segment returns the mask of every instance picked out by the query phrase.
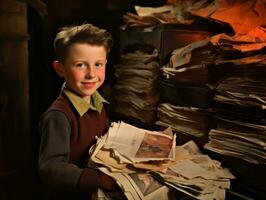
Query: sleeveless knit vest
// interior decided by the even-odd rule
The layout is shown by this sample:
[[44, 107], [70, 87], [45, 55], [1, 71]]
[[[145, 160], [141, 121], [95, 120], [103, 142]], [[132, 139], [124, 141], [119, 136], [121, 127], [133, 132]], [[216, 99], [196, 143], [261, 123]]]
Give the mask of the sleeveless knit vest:
[[107, 120], [105, 108], [103, 107], [100, 113], [97, 111], [90, 109], [81, 117], [70, 101], [62, 91], [57, 99], [53, 103], [50, 107], [45, 113], [52, 111], [52, 110], [59, 111], [64, 113], [68, 119], [71, 126], [71, 130], [70, 157], [69, 162], [77, 165], [80, 167], [85, 167], [87, 163], [88, 156], [88, 152], [90, 148], [96, 141], [96, 136], [98, 137], [106, 133], [108, 129], [109, 125]]

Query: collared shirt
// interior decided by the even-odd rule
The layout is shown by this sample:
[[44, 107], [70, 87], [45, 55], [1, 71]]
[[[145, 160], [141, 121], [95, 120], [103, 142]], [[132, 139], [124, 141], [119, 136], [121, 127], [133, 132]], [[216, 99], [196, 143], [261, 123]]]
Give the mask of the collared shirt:
[[102, 109], [104, 101], [106, 103], [108, 103], [96, 90], [92, 95], [90, 99], [90, 102], [88, 102], [79, 96], [75, 93], [68, 89], [64, 83], [62, 90], [69, 99], [79, 114], [81, 116], [82, 116], [90, 109], [97, 111], [100, 113]]

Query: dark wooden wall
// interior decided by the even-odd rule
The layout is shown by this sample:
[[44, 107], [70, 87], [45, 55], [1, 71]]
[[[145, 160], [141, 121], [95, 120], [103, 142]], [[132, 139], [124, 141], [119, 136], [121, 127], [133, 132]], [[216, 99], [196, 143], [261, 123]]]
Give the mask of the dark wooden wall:
[[30, 122], [29, 103], [29, 87], [28, 64], [28, 43], [29, 37], [27, 29], [27, 10], [25, 4], [14, 1], [7, 1], [1, 0], [0, 3], [0, 85], [0, 200], [11, 199], [9, 200], [18, 199], [18, 195], [30, 197], [32, 194], [33, 178], [33, 173], [31, 151]]

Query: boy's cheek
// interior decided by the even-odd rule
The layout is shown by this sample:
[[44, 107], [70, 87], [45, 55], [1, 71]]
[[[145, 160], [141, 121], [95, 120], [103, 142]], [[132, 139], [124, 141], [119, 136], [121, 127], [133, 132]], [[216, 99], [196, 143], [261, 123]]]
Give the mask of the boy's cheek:
[[105, 78], [105, 74], [104, 74], [100, 77], [100, 81], [103, 82], [104, 82]]
[[104, 81], [105, 79], [105, 69], [103, 69], [99, 71], [98, 76], [101, 81]]

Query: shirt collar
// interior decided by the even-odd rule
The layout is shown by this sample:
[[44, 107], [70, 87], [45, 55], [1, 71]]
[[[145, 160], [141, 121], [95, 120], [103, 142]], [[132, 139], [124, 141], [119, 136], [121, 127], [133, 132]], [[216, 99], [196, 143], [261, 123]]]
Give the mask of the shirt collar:
[[91, 97], [90, 102], [88, 102], [79, 96], [75, 93], [68, 89], [64, 83], [62, 90], [71, 102], [79, 114], [81, 116], [82, 116], [90, 109], [97, 111], [100, 113], [102, 109], [103, 105], [103, 103], [109, 103], [96, 91], [94, 92]]

